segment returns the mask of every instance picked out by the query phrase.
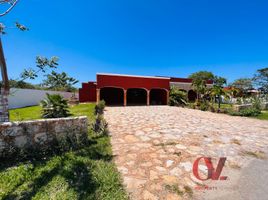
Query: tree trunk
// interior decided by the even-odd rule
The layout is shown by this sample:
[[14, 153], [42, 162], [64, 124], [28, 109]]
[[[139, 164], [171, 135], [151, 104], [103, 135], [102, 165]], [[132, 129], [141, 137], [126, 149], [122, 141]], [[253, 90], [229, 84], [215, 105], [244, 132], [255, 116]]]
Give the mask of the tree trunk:
[[218, 109], [222, 108], [221, 107], [221, 96], [219, 94], [218, 99]]
[[9, 83], [8, 79], [7, 68], [5, 60], [4, 53], [3, 51], [1, 37], [0, 40], [0, 63], [2, 79], [2, 85], [0, 97], [0, 122], [5, 122], [9, 121], [8, 103], [9, 87]]

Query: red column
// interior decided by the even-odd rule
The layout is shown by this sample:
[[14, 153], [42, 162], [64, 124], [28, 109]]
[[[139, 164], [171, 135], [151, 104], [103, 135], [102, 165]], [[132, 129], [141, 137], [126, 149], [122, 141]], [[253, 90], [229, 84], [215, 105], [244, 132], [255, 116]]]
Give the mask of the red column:
[[100, 89], [96, 89], [96, 95], [97, 105], [99, 103], [100, 99]]
[[169, 91], [166, 91], [167, 95], [167, 106], [169, 102]]
[[127, 90], [124, 90], [124, 106], [127, 106]]
[[147, 106], [151, 105], [150, 104], [150, 90], [147, 90]]

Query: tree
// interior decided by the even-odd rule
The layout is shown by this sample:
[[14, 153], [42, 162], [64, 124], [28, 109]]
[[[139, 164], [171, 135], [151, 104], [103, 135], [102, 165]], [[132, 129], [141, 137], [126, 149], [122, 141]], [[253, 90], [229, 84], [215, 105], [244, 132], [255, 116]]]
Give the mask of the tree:
[[234, 82], [230, 84], [230, 86], [240, 90], [240, 94], [241, 92], [243, 97], [247, 92], [247, 91], [253, 88], [252, 79], [248, 78], [241, 78], [234, 81]]
[[213, 86], [210, 91], [211, 91], [212, 101], [214, 104], [214, 101], [217, 97], [218, 101], [218, 109], [220, 109], [221, 103], [221, 97], [222, 95], [226, 96], [226, 92], [224, 90], [224, 86], [227, 82], [228, 81], [224, 78], [219, 76], [214, 76], [213, 81]]
[[214, 76], [215, 75], [211, 72], [205, 71], [198, 71], [200, 72], [195, 72], [188, 77], [192, 79], [192, 85], [193, 89], [197, 94], [197, 101], [201, 100], [200, 99], [200, 96], [202, 96], [206, 93], [207, 89], [207, 81], [212, 80], [213, 80]]
[[[19, 81], [11, 79], [10, 78], [9, 83], [10, 88], [14, 88], [29, 89], [36, 89], [37, 87], [37, 86], [27, 82], [23, 81]], [[1, 88], [3, 83], [1, 82], [0, 82], [0, 86]]]
[[192, 81], [192, 85], [193, 89], [197, 94], [197, 100], [199, 103], [200, 97], [201, 96], [202, 98], [202, 94], [203, 96], [206, 92], [207, 87], [206, 82], [205, 80], [199, 79], [193, 79]]
[[58, 62], [59, 58], [55, 56], [54, 56], [49, 59], [45, 57], [39, 56], [37, 56], [36, 59], [36, 69], [31, 68], [25, 69], [23, 71], [20, 76], [21, 80], [19, 81], [25, 81], [23, 80], [29, 79], [33, 80], [38, 77], [39, 73], [43, 73], [47, 72], [48, 69], [56, 69], [58, 65]]
[[52, 71], [51, 74], [46, 75], [47, 77], [47, 79], [43, 81], [43, 85], [49, 88], [49, 89], [58, 90], [70, 91], [74, 91], [76, 89], [72, 86], [79, 82], [75, 78], [68, 76], [68, 74], [64, 72], [60, 73], [58, 73], [54, 71]]
[[[3, 122], [9, 121], [8, 104], [9, 84], [7, 69], [4, 53], [2, 45], [1, 37], [4, 33], [5, 35], [5, 27], [1, 22], [0, 25], [0, 63], [2, 79], [3, 82], [1, 90], [0, 106], [1, 108], [0, 113], [1, 111], [0, 117], [0, 121]], [[6, 9], [5, 11], [0, 13], [0, 17], [2, 17], [9, 13], [15, 6], [18, 2], [18, 0], [0, 0], [0, 5]], [[18, 23], [16, 23], [16, 27], [21, 30], [23, 31], [28, 30], [25, 26], [21, 25]]]
[[[1, 39], [2, 35], [5, 35], [6, 33], [5, 29], [6, 29], [5, 25], [1, 23], [0, 24], [0, 63], [2, 78], [2, 82], [3, 95], [4, 95], [8, 94], [9, 90], [9, 85], [7, 69], [4, 53], [2, 45], [2, 41]], [[21, 23], [16, 22], [15, 24], [16, 28], [17, 28], [22, 31], [27, 31], [29, 30], [26, 26], [19, 24]], [[1, 0], [0, 0], [0, 4], [1, 4]], [[14, 6], [16, 4], [15, 2]], [[5, 14], [7, 14], [6, 12]]]
[[20, 0], [0, 0], [0, 5], [8, 5], [7, 9], [3, 12], [0, 13], [0, 17], [1, 17], [9, 13], [15, 6], [18, 2]]
[[179, 90], [179, 89], [174, 86], [173, 85], [170, 89], [169, 100], [168, 104], [171, 106], [183, 106], [187, 105], [187, 93], [184, 91]]
[[255, 84], [261, 88], [265, 93], [268, 93], [268, 68], [264, 68], [257, 70], [257, 72], [254, 76], [253, 80]]
[[196, 79], [194, 80], [198, 79], [207, 81], [209, 80], [213, 80], [214, 76], [215, 75], [211, 72], [205, 71], [201, 71], [193, 73], [188, 77], [191, 79]]

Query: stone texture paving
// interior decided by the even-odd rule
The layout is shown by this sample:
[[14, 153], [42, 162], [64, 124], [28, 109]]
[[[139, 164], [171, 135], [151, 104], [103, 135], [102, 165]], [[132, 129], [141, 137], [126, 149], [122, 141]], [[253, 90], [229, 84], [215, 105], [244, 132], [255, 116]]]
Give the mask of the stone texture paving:
[[[107, 107], [105, 113], [105, 117], [108, 122], [110, 131], [113, 150], [115, 157], [115, 162], [122, 176], [124, 184], [132, 199], [164, 199], [174, 200], [185, 199], [201, 199], [200, 191], [196, 190], [196, 186], [204, 186], [210, 184], [196, 179], [193, 175], [192, 170], [192, 166], [195, 159], [201, 156], [212, 157], [214, 164], [220, 156], [228, 157], [225, 168], [239, 171], [247, 163], [255, 157], [262, 157], [263, 153], [268, 151], [268, 121], [264, 121], [246, 118], [236, 117], [220, 114], [182, 108], [163, 106], [142, 106], [140, 107]], [[205, 177], [207, 170], [206, 166], [201, 162], [199, 169], [200, 173]]]

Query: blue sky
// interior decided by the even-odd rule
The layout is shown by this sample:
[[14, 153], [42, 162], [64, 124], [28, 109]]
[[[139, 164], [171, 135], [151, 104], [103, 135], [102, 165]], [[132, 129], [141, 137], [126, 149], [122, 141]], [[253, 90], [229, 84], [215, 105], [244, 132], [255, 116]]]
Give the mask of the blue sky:
[[208, 0], [102, 0], [95, 1], [89, 0], [74, 1], [68, 0], [63, 1], [41, 0], [21, 0], [11, 13], [0, 20], [10, 27], [16, 20], [30, 28], [30, 32], [20, 32], [15, 29], [8, 29], [8, 34], [3, 37], [3, 41], [10, 77], [17, 78], [23, 69], [34, 65], [35, 55], [51, 56], [55, 55], [60, 57], [60, 66], [58, 71], [64, 71], [83, 82], [94, 80], [96, 72], [148, 75], [156, 75], [186, 77], [193, 72], [201, 70], [207, 70], [228, 78], [229, 82], [241, 77], [251, 77], [257, 69], [268, 66], [268, 1], [262, 0], [226, 0], [222, 1]]

